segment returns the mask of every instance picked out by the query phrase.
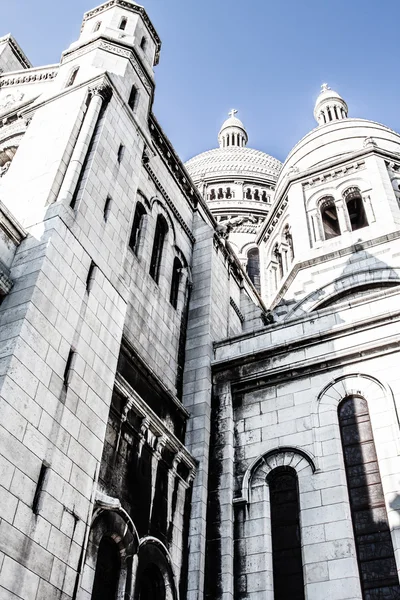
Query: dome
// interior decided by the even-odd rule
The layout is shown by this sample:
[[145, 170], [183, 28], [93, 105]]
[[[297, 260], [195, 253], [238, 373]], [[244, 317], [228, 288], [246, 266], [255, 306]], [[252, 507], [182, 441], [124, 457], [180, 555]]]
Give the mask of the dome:
[[234, 116], [232, 116], [226, 120], [221, 127], [220, 132], [220, 133], [224, 130], [231, 127], [236, 127], [240, 128], [245, 131], [246, 131], [244, 126], [241, 120]]
[[327, 83], [322, 84], [320, 93], [316, 101], [314, 109], [314, 117], [319, 125], [323, 125], [332, 121], [341, 120], [347, 118], [348, 114], [348, 108], [346, 103], [342, 97], [335, 91], [330, 88]]
[[296, 144], [289, 154], [284, 164], [279, 178], [278, 187], [282, 185], [288, 175], [304, 172], [315, 167], [321, 167], [337, 158], [349, 156], [370, 146], [375, 146], [393, 153], [400, 153], [400, 135], [382, 124], [367, 120], [352, 118], [341, 119], [318, 127], [311, 131]]
[[238, 177], [255, 177], [259, 176], [276, 182], [282, 167], [282, 163], [273, 157], [261, 151], [245, 147], [230, 146], [232, 147], [219, 148], [207, 151], [192, 158], [185, 165], [191, 177], [195, 181], [215, 179], [221, 177], [233, 178]]

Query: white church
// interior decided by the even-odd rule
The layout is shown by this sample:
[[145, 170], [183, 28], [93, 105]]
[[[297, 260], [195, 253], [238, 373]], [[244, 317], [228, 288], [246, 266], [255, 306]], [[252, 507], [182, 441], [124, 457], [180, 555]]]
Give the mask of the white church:
[[0, 600], [399, 600], [400, 538], [400, 240], [400, 135], [382, 124], [354, 117], [341, 95], [324, 83], [314, 108], [316, 126], [290, 152], [284, 163], [254, 148], [238, 111], [232, 109], [218, 134], [218, 146], [182, 163], [154, 114], [155, 76], [162, 43], [145, 9], [131, 0], [109, 0], [85, 14], [78, 40], [62, 53], [60, 64], [34, 68], [12, 35], [0, 38]]

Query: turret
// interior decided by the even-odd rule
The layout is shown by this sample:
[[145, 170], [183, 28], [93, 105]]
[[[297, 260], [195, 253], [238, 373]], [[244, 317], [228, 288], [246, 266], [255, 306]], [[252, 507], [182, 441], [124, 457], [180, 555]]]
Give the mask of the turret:
[[341, 120], [347, 118], [348, 112], [348, 107], [346, 103], [340, 95], [329, 87], [325, 82], [321, 87], [321, 91], [317, 99], [314, 110], [314, 117], [319, 125], [323, 125], [331, 122]]
[[229, 114], [230, 118], [225, 121], [222, 126], [219, 133], [218, 138], [220, 148], [231, 147], [231, 146], [242, 147], [246, 146], [248, 141], [248, 136], [245, 128], [242, 122], [235, 116], [238, 111], [234, 109]]

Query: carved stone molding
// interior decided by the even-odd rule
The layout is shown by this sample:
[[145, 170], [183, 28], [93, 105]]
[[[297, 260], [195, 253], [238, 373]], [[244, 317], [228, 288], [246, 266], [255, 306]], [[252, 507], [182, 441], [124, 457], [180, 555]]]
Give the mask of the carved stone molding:
[[112, 95], [112, 89], [110, 85], [106, 82], [101, 82], [89, 88], [89, 93], [93, 96], [100, 96], [104, 102], [108, 102], [111, 99]]
[[58, 73], [58, 69], [53, 68], [49, 69], [43, 69], [36, 71], [26, 73], [21, 73], [17, 75], [9, 75], [11, 76], [4, 75], [0, 77], [0, 88], [9, 86], [18, 85], [41, 82], [51, 80], [55, 78]]
[[360, 170], [365, 168], [365, 161], [359, 161], [352, 164], [337, 168], [317, 176], [311, 178], [303, 182], [303, 188], [306, 189], [313, 187], [316, 185], [320, 185], [326, 182], [337, 179], [343, 176]]

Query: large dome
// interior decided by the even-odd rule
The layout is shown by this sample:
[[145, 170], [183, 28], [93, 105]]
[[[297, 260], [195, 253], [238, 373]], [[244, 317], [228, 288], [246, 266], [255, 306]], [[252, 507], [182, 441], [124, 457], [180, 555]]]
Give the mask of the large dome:
[[282, 168], [282, 163], [273, 157], [263, 152], [246, 147], [230, 146], [232, 147], [218, 148], [207, 151], [196, 156], [189, 160], [185, 165], [194, 182], [223, 176], [232, 177], [257, 177], [257, 175], [276, 181]]

